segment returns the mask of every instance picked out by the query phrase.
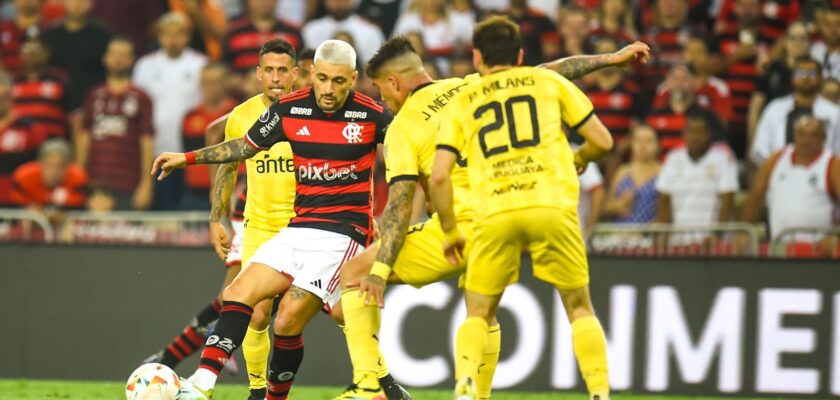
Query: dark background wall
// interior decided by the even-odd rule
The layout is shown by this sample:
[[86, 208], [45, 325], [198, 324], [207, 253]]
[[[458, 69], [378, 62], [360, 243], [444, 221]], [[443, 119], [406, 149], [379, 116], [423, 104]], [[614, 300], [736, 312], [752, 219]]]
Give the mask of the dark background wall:
[[[694, 259], [596, 258], [591, 260], [593, 301], [610, 343], [611, 383], [620, 391], [701, 395], [735, 395], [825, 398], [840, 395], [840, 265], [831, 262], [760, 259]], [[217, 293], [225, 270], [210, 249], [0, 245], [0, 343], [5, 344], [0, 367], [0, 378], [75, 379], [122, 380], [148, 356], [176, 336], [187, 321]], [[550, 287], [534, 280], [526, 257], [520, 284], [508, 289], [499, 312], [503, 333], [502, 360], [494, 384], [511, 390], [584, 390], [571, 353], [570, 328], [556, 294]], [[390, 288], [383, 317], [382, 348], [396, 378], [411, 385], [446, 387], [452, 385], [451, 338], [463, 317], [463, 300], [453, 281], [416, 290], [408, 287]], [[351, 377], [344, 338], [330, 318], [318, 316], [305, 332], [306, 354], [298, 382], [303, 384], [346, 385]], [[195, 357], [177, 370], [188, 376], [196, 365]], [[237, 378], [223, 377], [223, 381], [245, 381], [244, 372]]]

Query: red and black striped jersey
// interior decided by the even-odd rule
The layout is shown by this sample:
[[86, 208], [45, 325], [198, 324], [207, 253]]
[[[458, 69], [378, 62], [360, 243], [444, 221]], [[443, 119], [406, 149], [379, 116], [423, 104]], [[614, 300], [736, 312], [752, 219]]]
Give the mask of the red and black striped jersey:
[[[759, 28], [762, 35], [774, 40], [782, 36], [789, 25], [798, 19], [800, 12], [800, 0], [766, 0], [762, 2], [762, 16], [760, 28]], [[737, 0], [724, 0], [717, 17], [718, 22], [727, 28], [733, 27], [737, 27], [738, 23], [735, 8]]]
[[13, 90], [14, 104], [13, 108], [16, 114], [24, 118], [29, 118], [38, 124], [43, 126], [45, 130], [50, 136], [59, 137], [65, 137], [67, 132], [66, 101], [65, 91], [66, 83], [65, 75], [61, 71], [49, 70], [36, 79], [28, 79], [25, 74], [17, 78]]
[[0, 207], [15, 205], [11, 198], [12, 188], [12, 174], [17, 167], [26, 163], [37, 159], [38, 148], [48, 137], [44, 131], [27, 119], [22, 120], [13, 117], [11, 121], [0, 128]]
[[295, 217], [290, 221], [289, 227], [306, 227], [330, 231], [346, 235], [367, 246], [372, 236], [372, 173], [376, 155], [376, 145], [384, 141], [385, 132], [394, 116], [383, 106], [364, 94], [351, 90], [342, 108], [333, 113], [326, 113], [318, 107], [314, 91], [310, 87], [283, 97], [272, 105], [249, 130], [246, 136], [247, 142], [257, 148], [266, 149], [281, 141], [289, 142], [293, 153], [296, 177]]
[[690, 36], [691, 30], [686, 24], [675, 28], [666, 28], [655, 25], [647, 29], [643, 36], [642, 40], [650, 46], [651, 50], [651, 59], [649, 63], [645, 65], [638, 64], [637, 69], [637, 73], [642, 79], [642, 85], [646, 92], [653, 92], [659, 84], [663, 81], [671, 67], [676, 64], [682, 62], [683, 46]]
[[[732, 117], [733, 112], [731, 94], [728, 85], [721, 79], [714, 77], [709, 77], [706, 81], [695, 93], [696, 98], [695, 102], [699, 106], [713, 111], [724, 124], [729, 121]], [[670, 93], [662, 86], [660, 86], [653, 104], [653, 109], [659, 109], [667, 106]]]
[[647, 124], [657, 132], [663, 156], [671, 150], [684, 144], [683, 131], [685, 124], [685, 115], [674, 111], [668, 106], [662, 108], [656, 109], [649, 115], [646, 120]]
[[20, 49], [24, 41], [29, 37], [37, 37], [41, 31], [41, 27], [37, 25], [32, 26], [28, 29], [23, 29], [13, 20], [9, 20], [0, 22], [0, 58], [6, 70], [13, 74], [15, 74], [20, 71], [21, 66]]
[[279, 38], [289, 42], [296, 50], [301, 50], [302, 42], [299, 29], [279, 19], [270, 30], [264, 32], [260, 31], [253, 25], [248, 17], [243, 17], [233, 22], [224, 44], [225, 61], [235, 70], [239, 72], [245, 72], [259, 65], [259, 50], [264, 43], [270, 40]]
[[[731, 133], [745, 135], [745, 128], [750, 100], [752, 95], [755, 90], [759, 75], [757, 64], [758, 58], [754, 57], [733, 63], [724, 73], [722, 77], [730, 88], [733, 110], [732, 118], [729, 125]], [[730, 29], [716, 37], [717, 44], [714, 48], [721, 57], [725, 57], [735, 52], [741, 43], [739, 29]], [[771, 39], [760, 33], [755, 41], [759, 52], [766, 53], [772, 44]]]
[[639, 90], [638, 85], [628, 79], [626, 79], [617, 86], [609, 90], [602, 89], [597, 85], [592, 85], [584, 88], [584, 91], [593, 103], [595, 113], [617, 141], [627, 136], [632, 122], [635, 117], [641, 114], [640, 107], [640, 101], [638, 98]]

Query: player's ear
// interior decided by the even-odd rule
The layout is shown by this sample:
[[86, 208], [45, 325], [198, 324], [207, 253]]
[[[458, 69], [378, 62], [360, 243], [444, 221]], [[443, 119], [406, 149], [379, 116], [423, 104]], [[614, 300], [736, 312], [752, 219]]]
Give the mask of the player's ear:
[[400, 83], [398, 79], [394, 76], [389, 74], [388, 78], [388, 82], [394, 91], [399, 91], [400, 87]]
[[477, 49], [473, 49], [472, 51], [473, 55], [473, 65], [476, 71], [479, 71], [481, 66], [483, 65], [483, 58], [481, 54]]
[[257, 65], [255, 68], [255, 73], [257, 80], [261, 82], [262, 80], [260, 73], [261, 69], [260, 65]]
[[523, 65], [524, 56], [524, 52], [523, 49], [520, 48], [518, 52], [517, 61], [517, 66], [519, 66]]

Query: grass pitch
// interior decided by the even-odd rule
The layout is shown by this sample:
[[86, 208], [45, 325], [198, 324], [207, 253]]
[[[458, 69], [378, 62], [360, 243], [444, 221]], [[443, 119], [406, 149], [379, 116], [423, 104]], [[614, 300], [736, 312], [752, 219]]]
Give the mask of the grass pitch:
[[[0, 400], [41, 400], [62, 399], [85, 400], [124, 400], [124, 387], [122, 383], [114, 382], [18, 380], [0, 380]], [[494, 400], [587, 400], [585, 395], [562, 392], [546, 393], [496, 392], [493, 397]], [[336, 387], [298, 387], [293, 388], [290, 398], [294, 400], [330, 400], [343, 389]], [[242, 400], [247, 397], [245, 387], [240, 385], [219, 385], [213, 400]], [[411, 391], [415, 400], [452, 400], [451, 392], [436, 390], [420, 390], [416, 389]], [[629, 400], [668, 400], [713, 399], [705, 397], [619, 395], [613, 398]], [[750, 400], [742, 397], [738, 400]]]

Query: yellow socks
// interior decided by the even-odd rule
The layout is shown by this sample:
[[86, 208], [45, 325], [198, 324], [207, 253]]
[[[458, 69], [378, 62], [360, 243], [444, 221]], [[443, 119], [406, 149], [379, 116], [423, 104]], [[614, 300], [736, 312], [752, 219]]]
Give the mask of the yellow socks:
[[489, 327], [488, 340], [483, 352], [482, 362], [475, 380], [477, 398], [481, 400], [490, 399], [492, 381], [499, 359], [501, 343], [501, 335], [500, 324]]
[[598, 319], [592, 316], [577, 319], [571, 325], [574, 351], [590, 396], [599, 395], [603, 398], [609, 398], [609, 385], [606, 342], [604, 332]]
[[487, 323], [483, 318], [477, 317], [468, 317], [462, 324], [456, 336], [455, 371], [455, 377], [457, 381], [464, 377], [471, 377], [476, 378], [483, 359], [483, 354], [489, 340], [489, 327]]
[[378, 387], [377, 378], [386, 376], [389, 372], [379, 349], [378, 336], [380, 325], [380, 309], [375, 305], [364, 305], [364, 298], [358, 296], [359, 292], [355, 289], [343, 290], [341, 298], [345, 321], [345, 333], [348, 349], [353, 367], [353, 382], [363, 387]]
[[266, 373], [268, 358], [271, 348], [271, 342], [268, 327], [261, 331], [254, 330], [249, 326], [241, 347], [243, 355], [245, 359], [249, 382], [249, 387], [253, 389], [266, 388]]

